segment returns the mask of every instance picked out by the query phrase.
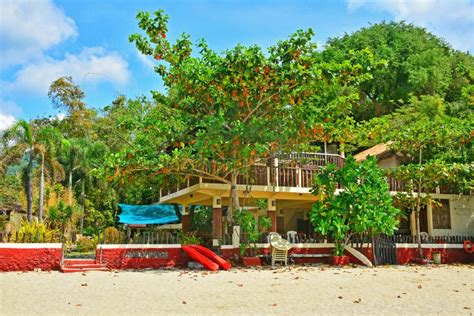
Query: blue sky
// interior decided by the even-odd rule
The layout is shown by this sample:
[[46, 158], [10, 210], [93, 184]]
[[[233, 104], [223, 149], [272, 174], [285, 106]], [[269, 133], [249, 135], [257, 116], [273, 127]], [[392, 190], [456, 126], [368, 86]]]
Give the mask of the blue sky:
[[171, 40], [183, 32], [189, 33], [194, 41], [204, 37], [211, 47], [221, 52], [238, 44], [257, 44], [266, 47], [287, 36], [298, 29], [311, 27], [316, 31], [315, 41], [323, 45], [328, 38], [352, 32], [371, 23], [394, 20], [405, 20], [427, 28], [435, 34], [444, 37], [454, 48], [474, 52], [474, 0], [408, 0], [272, 1], [223, 1], [209, 0], [195, 1], [173, 0], [163, 1], [87, 0], [78, 1], [40, 0], [0, 0], [0, 131], [19, 119], [29, 119], [46, 115], [58, 115], [57, 111], [53, 109], [47, 96], [48, 85], [59, 76], [71, 75], [86, 93], [88, 106], [100, 108], [108, 104], [120, 93], [130, 97], [149, 94], [149, 90], [162, 90], [158, 75], [153, 72], [153, 61], [140, 56], [133, 45], [128, 42], [128, 36], [138, 30], [135, 18], [137, 10], [153, 11], [162, 7], [170, 17], [168, 36]]

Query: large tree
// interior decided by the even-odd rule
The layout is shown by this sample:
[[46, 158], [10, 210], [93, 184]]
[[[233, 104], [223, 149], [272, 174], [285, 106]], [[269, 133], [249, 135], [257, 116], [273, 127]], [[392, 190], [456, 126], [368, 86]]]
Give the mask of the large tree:
[[[345, 61], [337, 65], [318, 63], [316, 45], [312, 40], [313, 30], [298, 31], [285, 40], [280, 41], [265, 52], [258, 46], [238, 46], [221, 54], [214, 52], [203, 39], [196, 44], [197, 53], [193, 54], [189, 35], [184, 34], [173, 44], [167, 38], [167, 26], [168, 18], [161, 10], [152, 15], [144, 11], [137, 14], [139, 25], [146, 35], [134, 34], [129, 37], [142, 54], [153, 56], [159, 63], [155, 70], [162, 78], [167, 91], [166, 97], [154, 91], [155, 101], [175, 115], [169, 119], [180, 121], [185, 128], [178, 134], [174, 134], [173, 151], [151, 148], [156, 157], [148, 162], [147, 167], [159, 173], [171, 173], [182, 177], [197, 176], [219, 181], [230, 185], [230, 201], [228, 217], [232, 222], [233, 210], [240, 207], [236, 183], [239, 175], [248, 174], [251, 166], [257, 162], [265, 162], [277, 153], [296, 149], [307, 144], [309, 127], [305, 121], [304, 105], [323, 83], [334, 80], [349, 82], [362, 73], [364, 67], [354, 67], [352, 63]], [[142, 157], [141, 149], [129, 154], [135, 158]]]
[[465, 86], [473, 83], [474, 75], [474, 59], [471, 54], [455, 51], [442, 39], [430, 33], [425, 29], [403, 22], [382, 22], [346, 35], [330, 39], [323, 52], [323, 58], [328, 61], [339, 61], [345, 59], [347, 54], [354, 50], [368, 49], [374, 54], [374, 58], [379, 61], [386, 61], [388, 66], [370, 70], [373, 77], [360, 85], [360, 101], [354, 108], [354, 115], [357, 120], [368, 119], [372, 117], [390, 113], [406, 104], [412, 95], [416, 96], [427, 95], [438, 95], [445, 98], [447, 102], [459, 101], [462, 95], [462, 90]]

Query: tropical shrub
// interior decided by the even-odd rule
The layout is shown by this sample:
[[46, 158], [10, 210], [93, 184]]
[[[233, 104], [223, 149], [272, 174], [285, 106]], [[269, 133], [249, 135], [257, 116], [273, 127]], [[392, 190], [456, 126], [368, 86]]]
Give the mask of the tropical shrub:
[[[313, 180], [312, 193], [319, 198], [314, 204], [310, 213], [310, 220], [316, 232], [332, 237], [335, 243], [334, 256], [342, 256], [345, 248], [353, 234], [367, 233], [372, 235], [381, 234], [392, 235], [398, 225], [398, 217], [400, 210], [394, 207], [388, 185], [383, 176], [383, 172], [376, 164], [376, 158], [370, 157], [359, 165], [353, 157], [347, 157], [344, 167], [337, 169], [335, 164], [328, 164]], [[339, 183], [341, 190], [335, 191]]]
[[59, 233], [57, 230], [48, 228], [48, 227], [45, 223], [41, 223], [37, 220], [33, 220], [31, 223], [26, 220], [22, 220], [20, 229], [18, 230], [18, 234], [13, 235], [13, 237], [11, 241], [19, 243], [38, 243], [57, 242]]
[[120, 233], [117, 228], [113, 227], [109, 227], [105, 229], [104, 234], [104, 240], [106, 244], [110, 244], [117, 243], [120, 241]]
[[240, 227], [241, 232], [240, 255], [242, 256], [246, 255], [251, 256], [257, 254], [257, 249], [255, 244], [259, 241], [262, 231], [266, 231], [271, 224], [271, 219], [266, 217], [261, 217], [259, 223], [255, 217], [252, 213], [244, 209], [239, 209], [235, 214], [235, 221]]
[[198, 244], [198, 245], [202, 243], [202, 240], [197, 236], [193, 233], [189, 233], [187, 234], [181, 234], [180, 239], [181, 237], [181, 244], [184, 245], [194, 244]]
[[82, 237], [78, 239], [76, 243], [76, 250], [79, 252], [89, 252], [95, 250], [98, 243], [98, 242], [97, 238], [83, 237]]

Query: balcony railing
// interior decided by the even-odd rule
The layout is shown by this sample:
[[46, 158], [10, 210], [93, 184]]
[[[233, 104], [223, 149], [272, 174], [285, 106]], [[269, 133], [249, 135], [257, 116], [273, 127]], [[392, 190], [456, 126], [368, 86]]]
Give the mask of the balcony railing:
[[[237, 184], [242, 185], [270, 186], [283, 187], [311, 188], [313, 176], [329, 163], [335, 164], [339, 168], [344, 165], [344, 157], [332, 154], [310, 153], [292, 153], [290, 154], [282, 154], [263, 163], [257, 163], [251, 167], [246, 174], [239, 175], [237, 179]], [[196, 177], [190, 177], [183, 183], [163, 193], [163, 195], [172, 193], [199, 183], [223, 183], [217, 180], [212, 180]], [[402, 181], [387, 177], [386, 179], [389, 185], [389, 191], [407, 192], [407, 185]], [[423, 193], [453, 194], [457, 193], [454, 187], [447, 185]]]
[[[422, 193], [439, 194], [458, 194], [459, 192], [454, 186], [446, 184], [429, 190], [422, 190]], [[386, 179], [389, 185], [389, 190], [392, 191], [403, 192], [407, 192], [408, 188], [407, 184], [403, 181], [390, 177], [387, 177]], [[469, 194], [469, 192], [466, 193]], [[416, 192], [416, 187], [415, 190]]]

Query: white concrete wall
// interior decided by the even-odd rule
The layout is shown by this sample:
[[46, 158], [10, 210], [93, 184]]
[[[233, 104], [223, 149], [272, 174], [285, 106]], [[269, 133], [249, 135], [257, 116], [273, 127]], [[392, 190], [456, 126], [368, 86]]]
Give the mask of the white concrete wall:
[[459, 235], [474, 235], [474, 196], [452, 196], [449, 197], [450, 203], [451, 229], [432, 229], [432, 235], [436, 236]]

